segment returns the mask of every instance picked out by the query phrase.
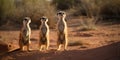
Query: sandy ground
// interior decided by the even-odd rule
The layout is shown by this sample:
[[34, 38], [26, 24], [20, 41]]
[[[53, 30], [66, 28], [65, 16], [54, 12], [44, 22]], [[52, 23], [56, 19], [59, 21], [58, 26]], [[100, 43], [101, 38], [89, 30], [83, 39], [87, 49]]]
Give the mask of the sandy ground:
[[[78, 23], [80, 23], [79, 19], [73, 19], [75, 20], [68, 21], [68, 37], [69, 43], [74, 43], [78, 42], [81, 44], [77, 45], [73, 44], [73, 45], [68, 46], [68, 50], [66, 51], [60, 50], [62, 51], [56, 51], [56, 41], [57, 37], [56, 35], [56, 31], [53, 29], [50, 30], [50, 46], [49, 51], [41, 52], [38, 49], [39, 30], [32, 30], [32, 34], [31, 39], [32, 43], [30, 44], [30, 48], [33, 49], [29, 52], [26, 51], [24, 52], [18, 50], [13, 52], [7, 53], [3, 55], [0, 56], [0, 60], [120, 60], [120, 24], [106, 25], [108, 24], [99, 25], [95, 26], [98, 28], [96, 30], [86, 31], [81, 31], [80, 29], [81, 25]], [[12, 49], [16, 49], [20, 47], [18, 47], [19, 31], [13, 31], [9, 30], [11, 31], [0, 31], [0, 35], [1, 39], [2, 39], [6, 42], [12, 45]]]

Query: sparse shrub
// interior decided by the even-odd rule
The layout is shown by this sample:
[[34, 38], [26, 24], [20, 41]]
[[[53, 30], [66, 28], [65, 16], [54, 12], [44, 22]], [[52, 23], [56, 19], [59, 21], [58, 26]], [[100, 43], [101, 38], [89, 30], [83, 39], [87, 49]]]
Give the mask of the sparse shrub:
[[69, 41], [68, 45], [71, 46], [77, 46], [82, 45], [84, 44], [79, 41]]
[[[119, 19], [120, 13], [120, 5], [119, 7], [120, 3], [120, 0], [108, 0], [110, 1], [106, 0], [68, 0], [70, 1], [66, 0], [62, 1], [64, 0], [53, 0], [53, 3], [56, 5], [57, 9], [62, 10], [66, 10], [68, 11], [69, 9], [69, 14], [73, 14], [71, 15], [76, 17], [77, 16], [86, 16], [86, 19], [82, 19], [85, 20], [81, 22], [84, 23], [81, 25], [85, 28], [82, 29], [87, 30], [95, 30], [96, 28], [96, 24], [103, 19], [109, 19], [107, 18], [111, 19], [115, 19], [117, 18], [118, 23], [119, 21], [120, 17]], [[66, 7], [63, 7], [64, 6]]]
[[5, 23], [7, 22], [7, 18], [10, 18], [7, 16], [12, 16], [14, 11], [14, 6], [15, 8], [14, 4], [14, 0], [0, 0], [0, 26]]
[[96, 20], [95, 22], [94, 18], [85, 17], [81, 17], [81, 19], [80, 23], [82, 27], [81, 30], [83, 31], [96, 30], [98, 28], [95, 26]]
[[[76, 16], [87, 16], [88, 19], [84, 21], [88, 21], [89, 23], [87, 28], [90, 28], [90, 26], [94, 28], [96, 23], [99, 20], [103, 18], [104, 19], [111, 18], [109, 19], [114, 18], [119, 18], [120, 14], [120, 0], [108, 0], [110, 1], [106, 0], [52, 0], [52, 3], [45, 0], [0, 0], [0, 26], [6, 24], [7, 22], [11, 22], [11, 21], [15, 23], [16, 24], [14, 25], [19, 24], [23, 21], [21, 21], [23, 17], [27, 16], [31, 17], [32, 21], [32, 26], [34, 26], [38, 27], [40, 24], [39, 18], [44, 15], [46, 15], [49, 19], [49, 23], [50, 27], [54, 27], [55, 23], [54, 17], [55, 13], [55, 8], [59, 10], [64, 10], [69, 11], [70, 16], [72, 14]], [[71, 9], [71, 13], [70, 11]], [[92, 22], [91, 20], [92, 18]], [[118, 20], [119, 22], [119, 19]]]
[[[16, 25], [20, 24], [21, 26], [23, 17], [27, 16], [31, 18], [32, 20], [32, 24], [31, 22], [32, 25], [30, 26], [36, 25], [37, 28], [40, 24], [40, 18], [39, 20], [40, 17], [45, 15], [46, 16], [49, 18], [49, 22], [48, 22], [50, 26], [50, 27], [54, 27], [54, 23], [55, 25], [54, 20], [55, 22], [54, 17], [55, 13], [54, 8], [51, 4], [52, 3], [45, 0], [0, 0], [0, 14], [1, 12], [0, 17], [0, 22], [1, 20], [0, 25], [6, 24], [8, 20], [9, 21], [15, 22], [14, 23], [15, 25], [18, 24]], [[3, 22], [4, 21], [6, 22]], [[1, 23], [2, 22], [4, 23]]]
[[[56, 6], [56, 9], [61, 10], [67, 10], [71, 8], [72, 8], [73, 4], [74, 4], [74, 0], [53, 0], [52, 4]], [[63, 6], [64, 6], [64, 7], [63, 8]]]

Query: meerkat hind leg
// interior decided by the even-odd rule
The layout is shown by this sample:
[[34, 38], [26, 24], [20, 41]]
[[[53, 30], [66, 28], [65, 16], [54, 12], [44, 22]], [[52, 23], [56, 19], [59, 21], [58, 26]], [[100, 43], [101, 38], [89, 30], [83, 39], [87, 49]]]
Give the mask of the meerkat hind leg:
[[47, 43], [45, 47], [46, 49], [47, 51], [49, 47], [49, 46]]
[[64, 42], [64, 50], [67, 50], [67, 46], [68, 44], [67, 39], [68, 38], [64, 37], [65, 41]]
[[60, 43], [58, 46], [58, 49], [57, 49], [59, 52], [62, 46]]
[[66, 42], [62, 45], [64, 45], [64, 50], [67, 50], [67, 43]]
[[25, 46], [22, 46], [22, 51], [26, 50], [25, 49]]
[[49, 41], [47, 37], [46, 48], [46, 50], [49, 50]]
[[43, 46], [41, 44], [39, 47], [39, 51], [42, 51]]
[[27, 51], [30, 51], [30, 47], [28, 43], [27, 47]]
[[57, 44], [58, 48], [57, 50], [59, 51], [62, 47], [63, 41], [63, 35], [61, 35], [63, 34], [59, 35], [59, 40], [58, 38], [59, 41], [57, 42], [58, 46]]
[[23, 45], [22, 44], [19, 45], [20, 47], [21, 52], [23, 49]]

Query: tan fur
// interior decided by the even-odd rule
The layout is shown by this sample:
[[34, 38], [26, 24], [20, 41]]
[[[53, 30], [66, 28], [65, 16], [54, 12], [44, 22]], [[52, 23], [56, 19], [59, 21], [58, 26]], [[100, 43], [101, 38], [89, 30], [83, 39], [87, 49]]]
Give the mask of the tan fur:
[[40, 33], [39, 40], [40, 38], [39, 43], [39, 48], [40, 52], [43, 48], [46, 50], [48, 50], [49, 46], [49, 27], [47, 23], [48, 22], [48, 18], [47, 18], [43, 16], [40, 20], [41, 20]]
[[64, 46], [64, 50], [68, 49], [67, 48], [68, 42], [67, 34], [68, 36], [67, 31], [67, 24], [65, 20], [66, 15], [65, 12], [61, 11], [57, 13], [58, 18], [57, 27], [57, 34], [58, 38], [57, 43], [58, 49], [56, 50], [60, 50], [62, 45]]
[[27, 47], [27, 51], [29, 51], [30, 38], [31, 33], [31, 29], [29, 25], [31, 21], [32, 20], [28, 17], [25, 17], [23, 21], [23, 26], [20, 32], [19, 41], [19, 45], [21, 50], [24, 51], [25, 49], [25, 45]]

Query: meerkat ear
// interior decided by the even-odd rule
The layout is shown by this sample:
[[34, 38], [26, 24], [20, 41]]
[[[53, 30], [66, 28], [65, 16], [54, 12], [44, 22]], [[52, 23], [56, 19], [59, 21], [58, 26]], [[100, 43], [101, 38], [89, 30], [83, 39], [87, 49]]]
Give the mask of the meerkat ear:
[[61, 12], [57, 12], [57, 17], [60, 13]]
[[44, 22], [42, 20], [42, 16], [40, 19], [40, 22]]
[[60, 13], [57, 13], [57, 17], [58, 15]]

